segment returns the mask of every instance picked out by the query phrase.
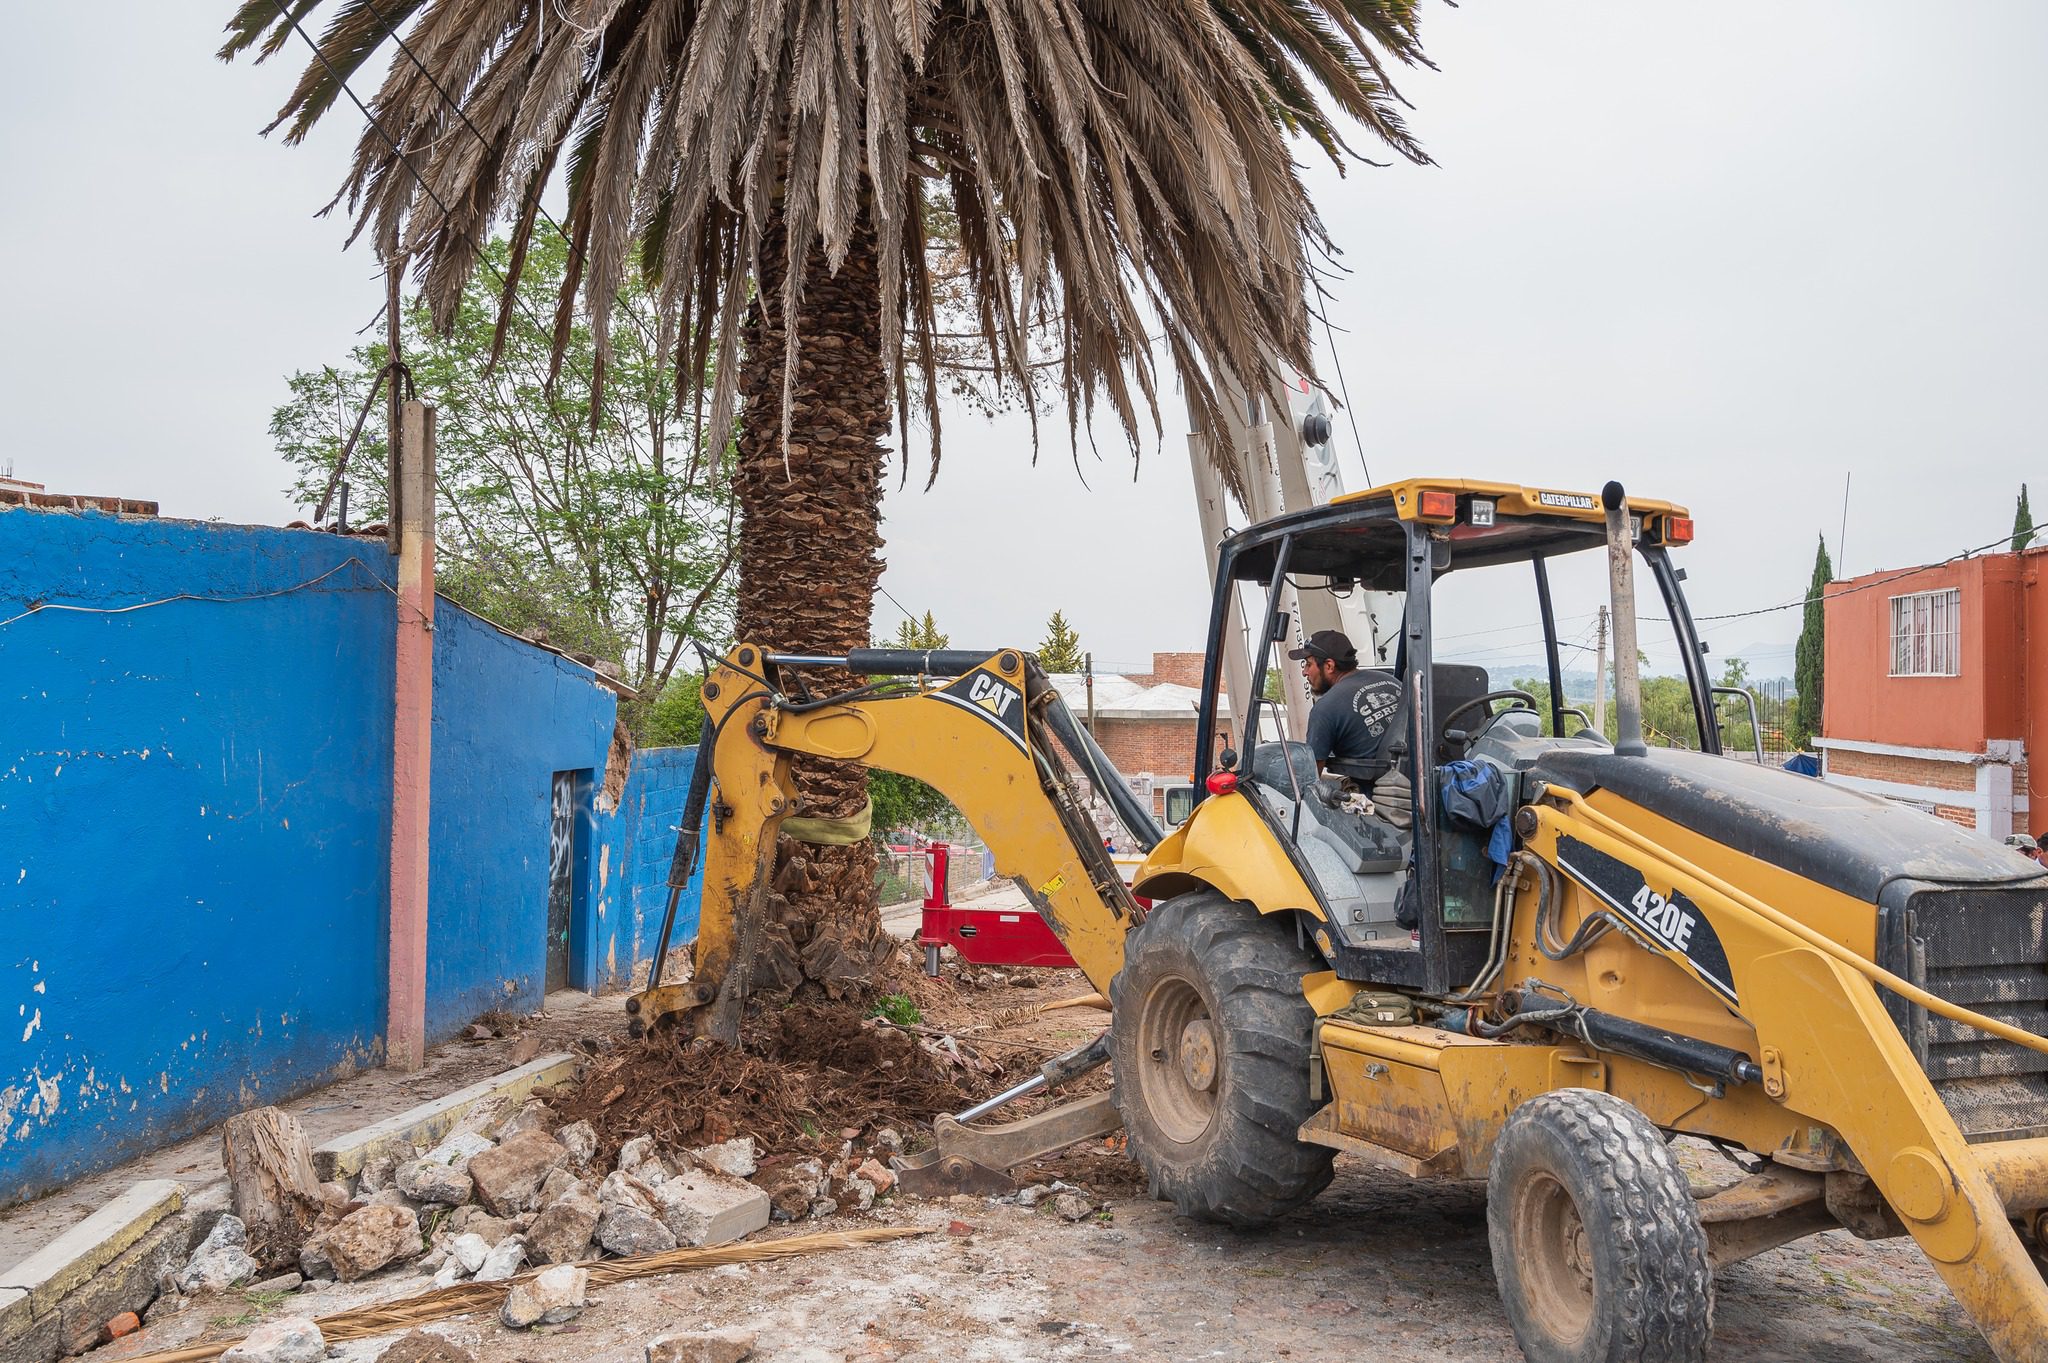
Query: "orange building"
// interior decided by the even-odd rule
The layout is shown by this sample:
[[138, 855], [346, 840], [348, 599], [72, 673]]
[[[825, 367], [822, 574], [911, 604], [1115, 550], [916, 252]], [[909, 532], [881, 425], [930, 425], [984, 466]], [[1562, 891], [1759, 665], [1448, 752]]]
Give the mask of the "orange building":
[[1825, 593], [1826, 644], [1823, 736], [1817, 739], [1826, 780], [1915, 805], [1996, 838], [2048, 824], [2048, 767], [2031, 769], [2027, 757], [2048, 741], [2048, 547], [1996, 554], [1901, 573], [1895, 570], [1830, 584]]

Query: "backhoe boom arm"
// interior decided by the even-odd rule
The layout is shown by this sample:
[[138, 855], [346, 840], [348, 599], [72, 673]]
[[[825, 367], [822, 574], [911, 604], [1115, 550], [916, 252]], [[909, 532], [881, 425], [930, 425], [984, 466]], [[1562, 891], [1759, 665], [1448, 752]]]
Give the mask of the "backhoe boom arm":
[[[702, 836], [704, 879], [692, 978], [682, 985], [655, 983], [627, 1003], [641, 1029], [673, 1018], [695, 1034], [733, 1040], [769, 907], [777, 835], [799, 810], [790, 765], [796, 755], [849, 761], [918, 778], [934, 787], [964, 813], [994, 855], [996, 874], [1016, 879], [1093, 984], [1104, 992], [1122, 964], [1124, 934], [1140, 915], [1053, 748], [1059, 732], [1078, 765], [1095, 770], [1097, 787], [1128, 796], [1114, 772], [1075, 724], [1033, 659], [1017, 649], [992, 652], [864, 650], [843, 658], [777, 656], [743, 643], [733, 648], [703, 686], [706, 736], [697, 759], [710, 767], [701, 831], [686, 817], [679, 844]], [[812, 701], [783, 679], [798, 668], [843, 667], [877, 679], [836, 696]], [[1142, 809], [1119, 808], [1126, 824], [1143, 817], [1140, 841], [1158, 839]], [[829, 828], [810, 820], [805, 833], [822, 841], [858, 834]], [[686, 881], [691, 869], [680, 852], [670, 882]], [[668, 949], [666, 925], [655, 961]]]

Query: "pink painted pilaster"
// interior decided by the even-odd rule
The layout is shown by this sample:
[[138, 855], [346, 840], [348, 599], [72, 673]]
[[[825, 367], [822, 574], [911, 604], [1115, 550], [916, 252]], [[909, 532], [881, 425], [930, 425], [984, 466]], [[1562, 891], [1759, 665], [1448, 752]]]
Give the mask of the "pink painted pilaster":
[[417, 1070], [424, 1061], [425, 1030], [433, 657], [434, 565], [433, 502], [434, 410], [415, 400], [403, 403], [394, 514], [398, 541], [393, 789], [391, 815], [387, 1065], [402, 1070]]

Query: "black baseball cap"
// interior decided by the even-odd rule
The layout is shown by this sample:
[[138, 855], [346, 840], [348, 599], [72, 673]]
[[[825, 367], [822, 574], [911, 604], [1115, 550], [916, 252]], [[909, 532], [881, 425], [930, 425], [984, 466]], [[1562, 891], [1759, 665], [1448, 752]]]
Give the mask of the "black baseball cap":
[[1289, 650], [1287, 657], [1296, 660], [1305, 660], [1312, 657], [1344, 664], [1355, 664], [1357, 655], [1355, 647], [1344, 632], [1336, 630], [1322, 630], [1314, 633], [1302, 647]]

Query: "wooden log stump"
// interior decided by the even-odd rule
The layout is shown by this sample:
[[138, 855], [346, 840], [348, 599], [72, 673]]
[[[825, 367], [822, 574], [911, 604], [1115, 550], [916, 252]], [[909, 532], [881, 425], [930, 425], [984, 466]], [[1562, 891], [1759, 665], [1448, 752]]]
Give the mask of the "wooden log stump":
[[296, 1267], [301, 1248], [324, 1210], [320, 1182], [314, 1170], [310, 1144], [295, 1117], [275, 1107], [264, 1107], [230, 1117], [222, 1128], [223, 1158], [228, 1174], [233, 1212], [248, 1228], [248, 1252], [268, 1269]]

